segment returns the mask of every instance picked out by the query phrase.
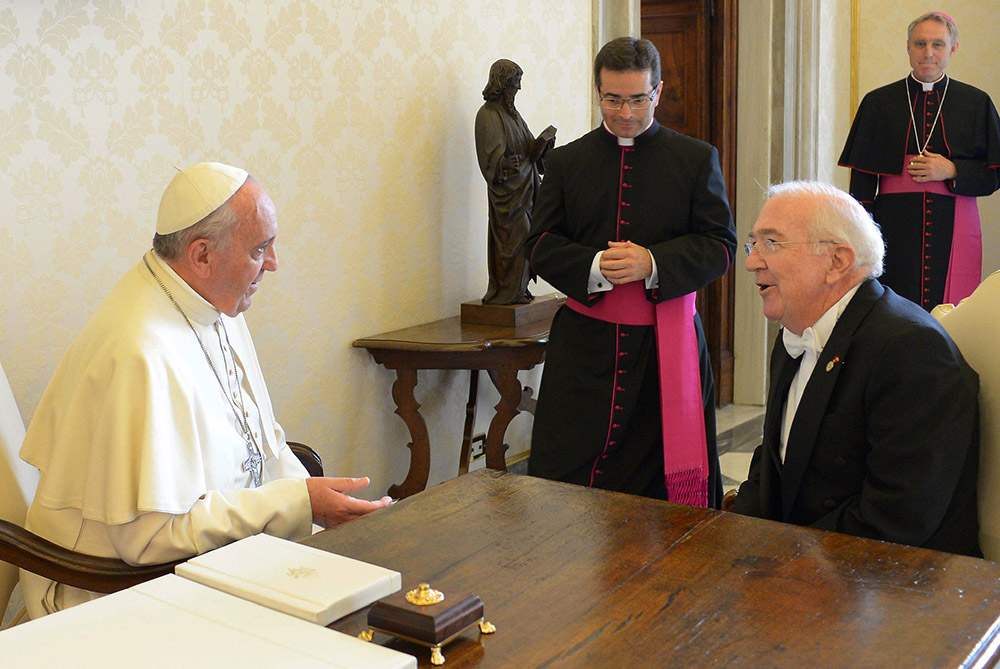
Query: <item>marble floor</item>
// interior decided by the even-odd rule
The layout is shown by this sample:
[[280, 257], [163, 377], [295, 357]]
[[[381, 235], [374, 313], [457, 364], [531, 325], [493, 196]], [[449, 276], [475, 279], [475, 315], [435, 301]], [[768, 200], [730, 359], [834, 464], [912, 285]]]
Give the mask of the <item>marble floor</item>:
[[717, 442], [724, 490], [728, 490], [736, 487], [745, 480], [753, 452], [761, 440], [764, 412], [764, 406], [729, 405], [717, 411]]

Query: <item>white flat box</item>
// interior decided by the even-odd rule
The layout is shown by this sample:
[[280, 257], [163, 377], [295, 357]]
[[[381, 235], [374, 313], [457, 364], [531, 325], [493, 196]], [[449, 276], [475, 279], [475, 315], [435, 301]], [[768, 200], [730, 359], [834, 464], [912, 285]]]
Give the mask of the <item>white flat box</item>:
[[175, 669], [179, 667], [211, 667], [215, 669], [313, 669], [416, 669], [417, 663], [414, 657], [276, 612], [174, 575], [169, 575], [0, 632], [0, 667], [71, 667], [78, 669], [121, 667], [141, 667], [145, 669]]
[[175, 568], [176, 574], [222, 591], [268, 607], [324, 626], [399, 590], [401, 586], [401, 574], [395, 571], [269, 535], [261, 534], [246, 538], [193, 558]]

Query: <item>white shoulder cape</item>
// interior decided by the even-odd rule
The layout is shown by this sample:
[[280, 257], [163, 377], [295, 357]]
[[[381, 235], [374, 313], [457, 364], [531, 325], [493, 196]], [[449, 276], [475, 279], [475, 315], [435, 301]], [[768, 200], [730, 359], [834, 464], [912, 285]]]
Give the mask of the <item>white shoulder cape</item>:
[[[27, 431], [20, 457], [42, 471], [35, 503], [50, 509], [79, 508], [84, 518], [112, 525], [131, 521], [143, 512], [185, 513], [205, 491], [245, 488], [247, 476], [240, 467], [248, 452], [236, 426], [235, 415], [205, 359], [194, 333], [157, 283], [143, 262], [139, 262], [113, 289], [67, 351], [44, 394]], [[212, 323], [222, 317], [232, 346], [244, 370], [251, 394], [260, 416], [259, 446], [265, 459], [264, 482], [281, 476], [278, 453], [288, 447], [273, 411], [250, 335], [242, 314], [233, 319], [221, 314], [192, 290], [151, 251], [145, 257], [199, 331], [207, 347], [220, 348]]]

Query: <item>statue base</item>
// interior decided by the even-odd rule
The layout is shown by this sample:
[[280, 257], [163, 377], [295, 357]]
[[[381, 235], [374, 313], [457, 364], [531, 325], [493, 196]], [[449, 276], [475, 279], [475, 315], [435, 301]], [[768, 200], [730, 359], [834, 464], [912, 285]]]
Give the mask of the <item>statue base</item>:
[[532, 303], [524, 304], [500, 305], [483, 305], [480, 299], [461, 303], [461, 323], [467, 323], [514, 327], [545, 320], [552, 318], [559, 307], [565, 302], [565, 298], [554, 294], [536, 296]]

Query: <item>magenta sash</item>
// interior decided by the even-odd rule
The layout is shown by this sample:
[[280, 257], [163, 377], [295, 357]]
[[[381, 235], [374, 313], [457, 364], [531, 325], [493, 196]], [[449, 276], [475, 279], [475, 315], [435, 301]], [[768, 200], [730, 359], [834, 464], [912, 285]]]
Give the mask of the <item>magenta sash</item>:
[[603, 321], [626, 325], [653, 325], [655, 330], [660, 388], [660, 398], [665, 480], [669, 501], [695, 506], [708, 507], [708, 462], [697, 338], [694, 323], [696, 293], [692, 293], [653, 305], [646, 297], [644, 280], [615, 286], [591, 307], [569, 298], [566, 305], [580, 314]]
[[[982, 271], [982, 233], [976, 197], [956, 195], [950, 191], [942, 180], [921, 183], [915, 182], [904, 167], [902, 175], [879, 175], [879, 192], [887, 194], [896, 193], [933, 193], [955, 197], [955, 210], [951, 248], [943, 299], [944, 303], [956, 304], [973, 292], [980, 283]], [[904, 165], [908, 164], [915, 155], [906, 155]]]

